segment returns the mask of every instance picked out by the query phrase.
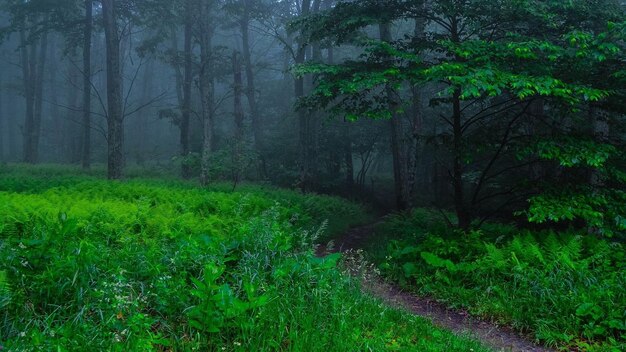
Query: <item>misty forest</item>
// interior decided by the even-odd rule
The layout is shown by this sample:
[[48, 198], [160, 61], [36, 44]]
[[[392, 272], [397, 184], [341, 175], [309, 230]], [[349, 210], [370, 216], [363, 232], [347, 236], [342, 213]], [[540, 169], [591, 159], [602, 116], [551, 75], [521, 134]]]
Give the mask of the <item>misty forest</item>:
[[0, 351], [392, 351], [626, 351], [626, 2], [622, 0], [0, 0]]

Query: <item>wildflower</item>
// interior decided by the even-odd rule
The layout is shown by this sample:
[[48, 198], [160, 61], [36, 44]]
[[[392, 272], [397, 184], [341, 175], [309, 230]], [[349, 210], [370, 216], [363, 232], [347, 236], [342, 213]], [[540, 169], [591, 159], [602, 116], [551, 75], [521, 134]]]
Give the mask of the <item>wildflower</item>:
[[241, 346], [241, 343], [236, 341], [234, 343], [235, 346]]
[[25, 249], [27, 248], [21, 241], [18, 246], [20, 249]]

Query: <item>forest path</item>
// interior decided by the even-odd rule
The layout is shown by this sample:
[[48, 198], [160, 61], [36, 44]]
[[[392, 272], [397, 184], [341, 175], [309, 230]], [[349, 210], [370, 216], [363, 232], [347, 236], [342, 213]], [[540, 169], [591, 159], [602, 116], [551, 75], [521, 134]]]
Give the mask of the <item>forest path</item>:
[[[498, 351], [527, 352], [548, 352], [553, 350], [533, 343], [529, 337], [524, 336], [508, 327], [495, 324], [491, 322], [471, 317], [466, 311], [446, 308], [446, 306], [430, 298], [422, 297], [404, 290], [398, 286], [385, 281], [378, 275], [371, 273], [371, 268], [364, 274], [362, 268], [351, 268], [348, 264], [348, 272], [364, 281], [363, 288], [369, 293], [381, 299], [389, 305], [401, 308], [432, 321], [434, 325], [450, 330], [458, 335], [470, 337], [482, 342], [486, 346]], [[374, 230], [378, 223], [352, 228], [335, 240], [333, 246], [320, 246], [317, 251], [319, 257], [336, 252], [349, 253], [363, 248], [366, 244], [375, 234]]]

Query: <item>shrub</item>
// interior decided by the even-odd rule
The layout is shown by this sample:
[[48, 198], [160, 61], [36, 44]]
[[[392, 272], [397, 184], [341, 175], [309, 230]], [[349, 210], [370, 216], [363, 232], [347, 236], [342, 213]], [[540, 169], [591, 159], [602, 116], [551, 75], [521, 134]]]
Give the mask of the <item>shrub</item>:
[[445, 228], [442, 221], [433, 221], [431, 211], [417, 210], [410, 216], [403, 215], [393, 216], [378, 229], [388, 243], [373, 256], [388, 277], [423, 294], [431, 295], [451, 306], [464, 306], [473, 314], [494, 319], [520, 329], [533, 331], [536, 337], [552, 345], [589, 350], [621, 350], [626, 348], [626, 293], [623, 289], [626, 279], [626, 254], [622, 244], [575, 231], [562, 232], [518, 230], [509, 225], [487, 224], [483, 229], [465, 234]]

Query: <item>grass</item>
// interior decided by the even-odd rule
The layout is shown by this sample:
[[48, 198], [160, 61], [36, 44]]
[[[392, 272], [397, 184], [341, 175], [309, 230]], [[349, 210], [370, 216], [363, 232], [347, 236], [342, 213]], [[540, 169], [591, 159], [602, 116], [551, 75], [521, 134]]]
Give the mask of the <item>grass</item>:
[[417, 209], [413, 213], [394, 215], [378, 228], [377, 243], [371, 245], [370, 252], [372, 260], [378, 264], [386, 276], [419, 293], [432, 296], [454, 307], [464, 307], [473, 314], [493, 319], [521, 330], [534, 333], [535, 337], [550, 345], [569, 350], [600, 351], [626, 351], [626, 252], [622, 244], [573, 230], [562, 232], [521, 230], [509, 225], [487, 224], [480, 230], [465, 234], [449, 229], [441, 219], [441, 214], [425, 209]]
[[360, 292], [359, 283], [342, 274], [337, 268], [340, 256], [317, 259], [313, 254], [315, 239], [324, 234], [335, 234], [368, 218], [363, 207], [332, 197], [309, 195], [267, 187], [246, 185], [234, 191], [228, 185], [216, 185], [206, 189], [170, 179], [132, 179], [122, 182], [109, 182], [101, 179], [101, 173], [84, 174], [72, 169], [50, 166], [46, 167], [4, 166], [0, 171], [0, 345], [12, 351], [326, 351], [486, 351], [479, 344], [434, 327], [424, 320], [385, 306], [379, 301]]

